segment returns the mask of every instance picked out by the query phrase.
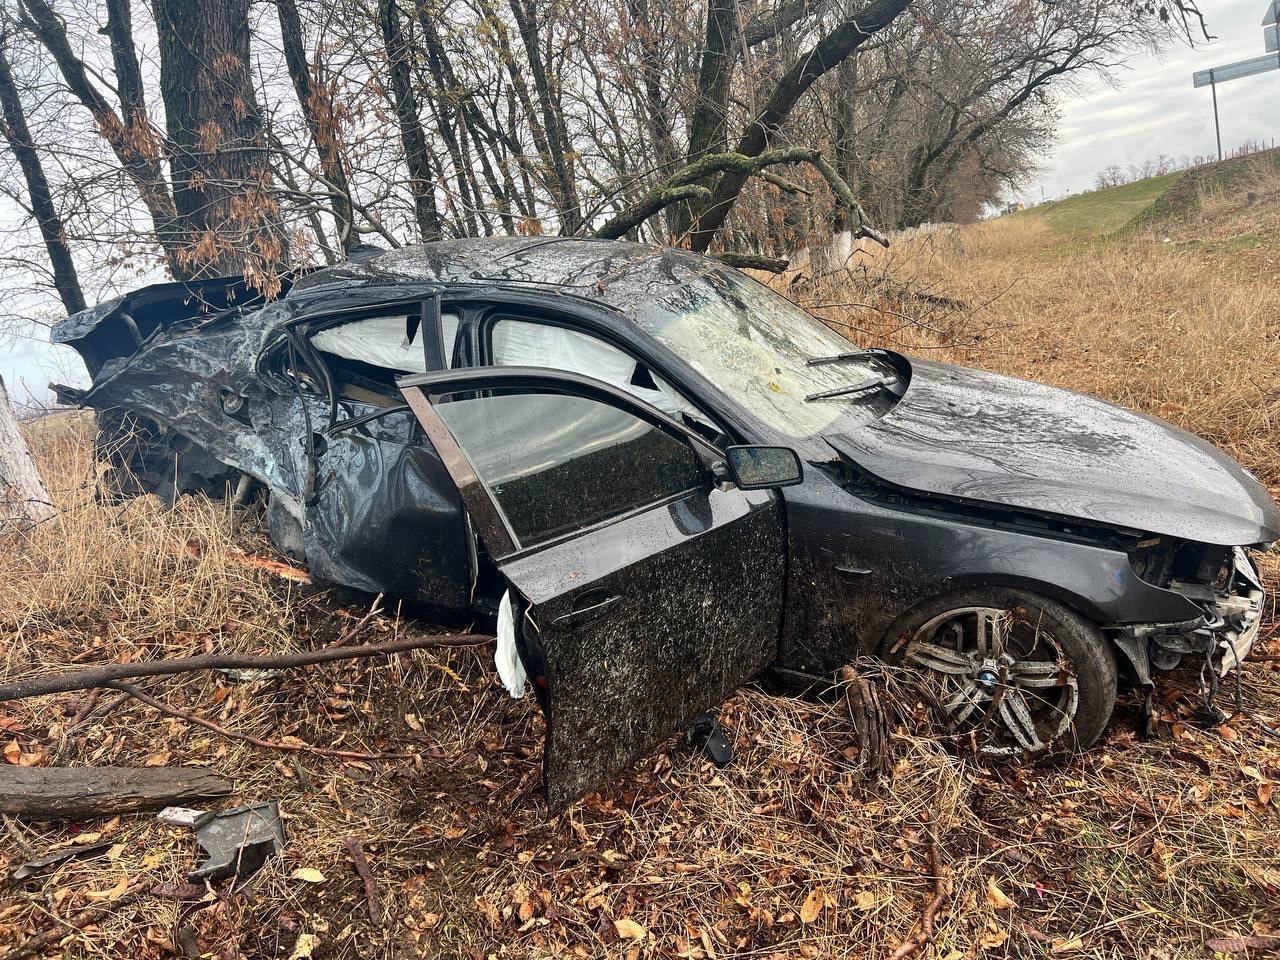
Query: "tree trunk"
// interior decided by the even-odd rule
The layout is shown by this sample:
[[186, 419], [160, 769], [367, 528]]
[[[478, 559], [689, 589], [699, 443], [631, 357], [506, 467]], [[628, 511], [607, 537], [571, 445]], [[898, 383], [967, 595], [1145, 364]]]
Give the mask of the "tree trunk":
[[51, 517], [56, 513], [26, 441], [19, 428], [11, 407], [2, 379], [0, 379], [0, 532], [5, 532], [12, 528], [23, 530]]
[[342, 248], [346, 251], [361, 241], [353, 225], [349, 185], [336, 138], [338, 133], [333, 121], [332, 110], [328, 95], [316, 87], [307, 61], [301, 23], [295, 0], [276, 0], [286, 64], [305, 119], [318, 153], [324, 175], [336, 195], [331, 198], [333, 214]]
[[155, 0], [154, 11], [159, 40], [161, 89], [165, 106], [174, 201], [185, 235], [180, 257], [194, 276], [244, 274], [267, 288], [286, 255], [274, 200], [269, 196], [270, 174], [265, 140], [251, 72], [248, 0]]
[[415, 214], [421, 239], [428, 242], [442, 238], [441, 221], [435, 198], [435, 186], [425, 134], [419, 115], [417, 99], [414, 94], [409, 60], [410, 48], [406, 40], [396, 0], [378, 0], [378, 16], [390, 73], [390, 85], [410, 179], [409, 186], [413, 197]]
[[549, 163], [554, 176], [554, 190], [561, 235], [574, 235], [584, 222], [577, 191], [570, 145], [558, 88], [554, 83], [540, 46], [539, 8], [527, 0], [510, 0], [509, 4], [524, 46], [541, 114], [547, 145], [543, 160]]
[[[890, 23], [909, 6], [910, 0], [875, 0], [855, 17], [849, 17], [824, 36], [777, 81], [763, 108], [747, 126], [734, 152], [750, 157], [757, 156], [769, 147], [770, 139], [789, 116], [798, 101], [821, 76], [838, 65], [873, 36]], [[706, 250], [727, 218], [750, 173], [730, 170], [722, 174], [716, 184], [711, 198], [700, 212], [692, 233], [691, 248], [699, 253]]]
[[7, 56], [4, 36], [0, 33], [0, 106], [3, 112], [3, 135], [16, 159], [25, 179], [31, 210], [38, 224], [50, 263], [55, 288], [68, 314], [84, 310], [86, 306], [76, 270], [67, 241], [64, 225], [57, 211], [43, 167], [26, 122], [25, 114]]
[[[691, 119], [687, 160], [693, 163], [706, 154], [724, 152], [727, 148], [727, 131], [730, 84], [736, 63], [738, 27], [737, 0], [709, 0], [702, 56], [696, 94], [696, 108]], [[687, 205], [678, 205], [672, 208], [672, 231], [676, 239], [685, 236], [692, 224], [695, 212]]]

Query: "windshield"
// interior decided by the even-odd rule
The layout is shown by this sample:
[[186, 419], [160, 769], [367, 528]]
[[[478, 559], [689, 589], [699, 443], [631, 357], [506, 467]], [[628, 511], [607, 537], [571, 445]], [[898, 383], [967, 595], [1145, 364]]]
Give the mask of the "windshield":
[[887, 363], [869, 357], [811, 366], [806, 361], [857, 351], [857, 346], [799, 307], [735, 269], [708, 270], [637, 310], [647, 331], [691, 364], [698, 372], [772, 428], [789, 437], [804, 438], [839, 429], [845, 430], [882, 415], [897, 399], [886, 389], [806, 402], [807, 396], [856, 384], [894, 371]]

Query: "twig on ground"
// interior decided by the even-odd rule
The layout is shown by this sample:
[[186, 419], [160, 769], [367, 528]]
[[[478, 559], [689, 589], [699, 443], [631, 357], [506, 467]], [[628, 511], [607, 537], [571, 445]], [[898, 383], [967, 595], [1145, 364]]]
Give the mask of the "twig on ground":
[[344, 845], [356, 871], [363, 883], [366, 900], [371, 921], [375, 925], [380, 925], [382, 921], [382, 911], [377, 894], [376, 883], [364, 854], [362, 841], [354, 836], [350, 836], [345, 841]]
[[54, 763], [59, 763], [64, 756], [72, 734], [90, 718], [95, 716], [104, 717], [129, 698], [125, 693], [119, 693], [104, 702], [100, 698], [100, 689], [94, 689], [92, 694], [63, 731], [53, 755]]
[[24, 856], [31, 858], [35, 856], [36, 852], [26, 839], [12, 818], [5, 814], [2, 819], [6, 829], [15, 844]]
[[80, 911], [68, 919], [58, 921], [61, 925], [31, 936], [24, 942], [0, 955], [0, 960], [26, 960], [40, 955], [68, 934], [68, 928], [79, 931], [101, 917], [104, 912], [118, 909], [127, 903], [137, 898], [142, 889], [142, 884], [114, 899], [95, 904]]
[[205, 728], [221, 736], [245, 742], [258, 747], [296, 753], [307, 752], [344, 759], [369, 761], [375, 760], [412, 759], [417, 753], [376, 753], [321, 747], [303, 743], [287, 743], [268, 740], [229, 730], [213, 722], [174, 707], [144, 693], [135, 687], [120, 681], [110, 681], [105, 685], [122, 691], [129, 696], [167, 715]]
[[355, 624], [343, 633], [334, 641], [326, 646], [325, 649], [333, 649], [345, 646], [358, 636], [363, 629], [374, 617], [382, 612], [383, 593], [379, 593], [375, 598], [368, 612]]
[[891, 960], [903, 960], [918, 953], [931, 944], [935, 935], [935, 920], [946, 896], [946, 873], [941, 852], [941, 846], [936, 834], [936, 820], [928, 829], [929, 841], [929, 859], [934, 881], [934, 894], [925, 907], [920, 918], [912, 929], [912, 934], [919, 929], [919, 936], [909, 936], [891, 955]]
[[410, 650], [437, 647], [479, 646], [493, 641], [493, 636], [474, 634], [444, 634], [446, 635], [412, 637], [379, 644], [369, 644], [355, 647], [325, 648], [295, 654], [263, 655], [218, 654], [130, 663], [111, 663], [85, 670], [42, 676], [0, 684], [0, 702], [98, 687], [112, 687], [114, 681], [222, 668], [241, 669], [286, 669], [346, 659], [388, 655]]

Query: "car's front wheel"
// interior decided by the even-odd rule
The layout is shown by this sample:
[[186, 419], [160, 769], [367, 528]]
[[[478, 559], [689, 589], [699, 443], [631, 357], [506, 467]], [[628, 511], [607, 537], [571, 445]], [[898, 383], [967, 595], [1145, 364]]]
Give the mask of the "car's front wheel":
[[1014, 589], [984, 588], [960, 592], [928, 602], [897, 622], [885, 641], [886, 660], [911, 669], [929, 690], [960, 744], [984, 757], [1038, 760], [1084, 750], [1099, 737], [1111, 715], [1116, 697], [1116, 660], [1108, 642], [1093, 625], [1057, 601]]

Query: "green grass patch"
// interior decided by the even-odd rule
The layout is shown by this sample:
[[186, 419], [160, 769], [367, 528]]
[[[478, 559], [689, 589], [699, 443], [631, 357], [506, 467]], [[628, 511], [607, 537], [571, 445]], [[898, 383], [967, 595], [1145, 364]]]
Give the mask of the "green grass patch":
[[1090, 192], [1043, 204], [1014, 216], [1039, 218], [1055, 232], [1079, 236], [1100, 237], [1116, 232], [1127, 225], [1166, 194], [1183, 175], [1183, 170], [1120, 186]]

